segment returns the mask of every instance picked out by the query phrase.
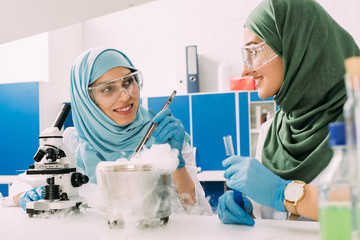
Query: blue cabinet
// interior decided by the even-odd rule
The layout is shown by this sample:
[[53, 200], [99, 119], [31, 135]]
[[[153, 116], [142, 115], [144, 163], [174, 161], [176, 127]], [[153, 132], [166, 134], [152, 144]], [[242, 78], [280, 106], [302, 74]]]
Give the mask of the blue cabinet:
[[250, 129], [249, 107], [249, 103], [248, 98], [249, 93], [247, 92], [240, 92], [236, 94], [238, 94], [239, 104], [239, 110], [238, 108], [239, 116], [239, 123], [238, 125], [240, 133], [240, 154], [238, 155], [246, 156], [250, 156], [250, 137], [249, 133]]
[[8, 196], [8, 185], [6, 184], [0, 184], [0, 193], [4, 196]]
[[[34, 83], [29, 83], [0, 84], [0, 110], [1, 114], [0, 121], [0, 129], [1, 137], [0, 141], [1, 161], [0, 175], [16, 175], [22, 172], [17, 171], [28, 169], [30, 164], [33, 164], [33, 157], [39, 145], [39, 83]], [[0, 189], [3, 195], [7, 196], [7, 185], [3, 185]]]
[[222, 94], [213, 94], [191, 95], [191, 101], [192, 107], [193, 145], [196, 149], [196, 157], [197, 165], [203, 170], [223, 170], [222, 162], [226, 157], [223, 140], [223, 136], [231, 135], [234, 143], [236, 153], [237, 140], [236, 135], [236, 120], [235, 97], [235, 93], [224, 93]]
[[[183, 96], [175, 96], [169, 108], [174, 116], [175, 118], [179, 119], [182, 123], [184, 127], [186, 132], [190, 134], [190, 121], [189, 100], [189, 96], [185, 95], [181, 95]], [[159, 112], [169, 97], [150, 97], [152, 98], [148, 98], [148, 108], [151, 109], [157, 113]]]

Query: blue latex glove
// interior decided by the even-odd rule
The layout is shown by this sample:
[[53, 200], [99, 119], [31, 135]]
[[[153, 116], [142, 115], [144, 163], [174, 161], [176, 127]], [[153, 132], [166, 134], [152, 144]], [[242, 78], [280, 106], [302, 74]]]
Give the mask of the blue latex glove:
[[228, 179], [226, 183], [229, 188], [240, 191], [260, 204], [271, 207], [280, 212], [286, 212], [285, 208], [283, 204], [284, 198], [284, 190], [286, 186], [291, 181], [287, 181], [274, 174], [257, 160], [249, 157], [231, 156], [223, 161], [222, 163], [224, 167], [228, 168], [223, 176]]
[[44, 187], [37, 187], [33, 189], [26, 192], [25, 193], [19, 200], [19, 205], [23, 208], [21, 209], [26, 210], [26, 203], [29, 202], [36, 201], [42, 199], [43, 199], [44, 195]]
[[161, 111], [154, 117], [153, 122], [155, 123], [159, 123], [155, 130], [153, 134], [156, 143], [162, 143], [160, 144], [168, 143], [173, 148], [179, 150], [179, 163], [178, 168], [183, 168], [185, 165], [185, 161], [181, 153], [185, 136], [185, 130], [183, 126], [180, 121], [174, 117], [169, 109], [166, 109]]
[[252, 219], [252, 214], [253, 208], [251, 202], [246, 198], [244, 194], [242, 194], [242, 198], [244, 203], [244, 208], [240, 207], [238, 203], [236, 203], [234, 195], [234, 191], [230, 190], [226, 192], [219, 198], [218, 203], [218, 208], [217, 210], [218, 216], [222, 223], [229, 224], [236, 224], [249, 225], [253, 226], [255, 223], [253, 217]]

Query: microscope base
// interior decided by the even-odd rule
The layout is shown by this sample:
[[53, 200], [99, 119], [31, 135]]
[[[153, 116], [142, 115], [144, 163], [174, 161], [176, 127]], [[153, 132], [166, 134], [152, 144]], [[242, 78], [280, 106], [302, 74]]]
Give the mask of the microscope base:
[[58, 212], [62, 210], [69, 211], [73, 211], [75, 212], [79, 210], [79, 207], [83, 201], [83, 198], [79, 197], [75, 197], [65, 201], [63, 200], [40, 200], [33, 202], [28, 202], [26, 206], [26, 212], [29, 216], [30, 217], [44, 213], [54, 213]]

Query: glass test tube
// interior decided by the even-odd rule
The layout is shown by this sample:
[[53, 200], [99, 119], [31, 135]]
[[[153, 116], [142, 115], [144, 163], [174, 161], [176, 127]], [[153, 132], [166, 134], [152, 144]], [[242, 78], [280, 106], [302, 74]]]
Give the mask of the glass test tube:
[[230, 135], [228, 135], [223, 137], [224, 143], [226, 154], [227, 156], [231, 156], [235, 155], [234, 153], [234, 149], [233, 145], [232, 136]]
[[[226, 154], [228, 156], [233, 156], [235, 155], [234, 150], [232, 138], [231, 134], [223, 137]], [[242, 197], [242, 193], [236, 190], [234, 190], [234, 194], [235, 202], [238, 203], [239, 206], [243, 208], [244, 206], [243, 198]]]

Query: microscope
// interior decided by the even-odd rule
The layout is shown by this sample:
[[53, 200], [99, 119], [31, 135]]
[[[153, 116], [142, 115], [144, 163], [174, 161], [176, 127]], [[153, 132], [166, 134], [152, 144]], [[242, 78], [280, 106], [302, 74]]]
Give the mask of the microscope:
[[74, 155], [63, 143], [62, 138], [61, 129], [70, 111], [71, 107], [67, 104], [64, 103], [52, 127], [46, 128], [39, 136], [40, 146], [34, 157], [35, 165], [30, 165], [30, 169], [26, 171], [26, 175], [46, 175], [46, 179], [47, 185], [44, 186], [44, 199], [32, 202], [28, 202], [26, 205], [26, 213], [31, 217], [45, 212], [54, 213], [60, 210], [75, 211], [79, 211], [79, 207], [82, 203], [84, 199], [78, 195], [78, 188], [89, 181], [88, 176], [76, 171], [77, 161]]

